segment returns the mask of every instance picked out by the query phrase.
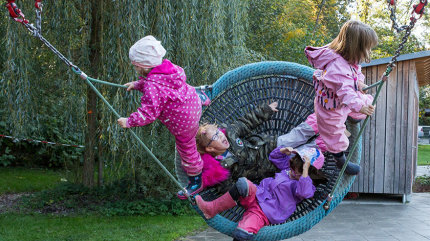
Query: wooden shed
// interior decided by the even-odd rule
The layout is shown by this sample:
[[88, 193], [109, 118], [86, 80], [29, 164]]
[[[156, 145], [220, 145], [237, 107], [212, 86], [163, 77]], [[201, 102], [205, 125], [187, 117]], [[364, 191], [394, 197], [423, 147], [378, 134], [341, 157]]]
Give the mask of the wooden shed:
[[[430, 84], [430, 51], [424, 51], [401, 55], [397, 58], [398, 63], [391, 73], [379, 96], [375, 113], [371, 118], [363, 134], [361, 170], [349, 192], [388, 194], [398, 194], [403, 196], [403, 202], [409, 201], [416, 170], [418, 141], [417, 137], [419, 106], [419, 87]], [[387, 64], [392, 57], [374, 60], [367, 64], [363, 64], [363, 73], [366, 77], [366, 84], [370, 85], [378, 81], [386, 69]], [[377, 92], [375, 87], [368, 92], [373, 95]]]

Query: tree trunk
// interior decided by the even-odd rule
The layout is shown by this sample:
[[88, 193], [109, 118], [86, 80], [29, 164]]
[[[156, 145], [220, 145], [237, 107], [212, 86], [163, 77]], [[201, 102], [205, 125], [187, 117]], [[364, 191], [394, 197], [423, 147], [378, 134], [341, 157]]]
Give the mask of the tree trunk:
[[[97, 155], [96, 149], [98, 140], [98, 136], [97, 105], [97, 95], [88, 85], [87, 90], [87, 126], [85, 139], [86, 145], [86, 149], [84, 155], [83, 178], [83, 184], [88, 187], [94, 186], [94, 172], [96, 155]], [[93, 75], [97, 74], [100, 66], [101, 46], [102, 23], [101, 19], [103, 8], [103, 0], [93, 0], [91, 3], [91, 13], [92, 19], [90, 29], [91, 29], [90, 42], [90, 53], [89, 57], [90, 61], [90, 70]]]
[[[103, 167], [104, 163], [103, 158], [103, 148], [101, 143], [99, 140], [98, 146], [98, 175], [97, 184], [99, 187], [103, 185]], [[99, 139], [100, 141], [100, 138], [98, 138]], [[100, 132], [101, 134], [101, 131]]]

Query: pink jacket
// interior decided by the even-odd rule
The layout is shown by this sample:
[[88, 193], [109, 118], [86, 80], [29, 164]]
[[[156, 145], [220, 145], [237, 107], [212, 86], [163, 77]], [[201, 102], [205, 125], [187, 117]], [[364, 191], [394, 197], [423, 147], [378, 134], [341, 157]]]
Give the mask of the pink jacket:
[[141, 105], [136, 112], [132, 113], [128, 119], [127, 123], [128, 127], [143, 126], [153, 122], [158, 118], [169, 130], [172, 134], [176, 136], [184, 134], [190, 130], [195, 129], [198, 125], [201, 114], [201, 104], [194, 88], [186, 83], [186, 76], [184, 70], [180, 67], [171, 63], [168, 59], [164, 59], [161, 65], [155, 67], [151, 71], [145, 78], [141, 76], [135, 84], [135, 88], [143, 93], [141, 100]]
[[361, 66], [356, 64], [352, 65], [348, 63], [345, 59], [327, 46], [321, 47], [308, 47], [305, 48], [305, 53], [310, 64], [317, 69], [314, 73], [314, 84], [316, 92], [315, 101], [328, 110], [340, 108], [342, 106], [348, 106], [349, 109], [354, 112], [359, 112], [365, 103], [361, 94], [359, 94], [358, 87], [358, 81], [364, 82], [363, 81], [365, 77], [361, 72]]

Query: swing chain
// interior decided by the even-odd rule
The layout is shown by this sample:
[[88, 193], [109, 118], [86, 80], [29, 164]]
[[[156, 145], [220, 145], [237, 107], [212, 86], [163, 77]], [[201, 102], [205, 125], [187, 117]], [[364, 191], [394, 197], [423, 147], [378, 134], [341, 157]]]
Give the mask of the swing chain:
[[[36, 28], [38, 33], [41, 34], [41, 21], [42, 23], [41, 16], [42, 11], [43, 3], [42, 5], [41, 0], [37, 0], [35, 1], [36, 13]], [[35, 34], [34, 32], [33, 35]]]
[[76, 69], [80, 71], [78, 67], [76, 66], [69, 60], [64, 56], [48, 41], [38, 32], [35, 36], [39, 38], [47, 47], [72, 69]]
[[[399, 45], [394, 55], [388, 64], [385, 72], [382, 77], [382, 79], [371, 85], [365, 88], [363, 88], [364, 91], [369, 89], [375, 87], [379, 86], [381, 83], [387, 80], [389, 75], [395, 66], [396, 62], [397, 62], [397, 58], [400, 54], [401, 51], [404, 47], [404, 45], [407, 41], [411, 33], [411, 31], [414, 27], [417, 20], [416, 18], [411, 17], [409, 25], [403, 25], [404, 29], [406, 29], [405, 34], [402, 38], [402, 40]], [[395, 22], [395, 18], [394, 16], [394, 21], [392, 17], [393, 25], [393, 27], [396, 23]]]
[[[397, 22], [395, 11], [395, 1], [393, 0], [387, 0], [389, 11], [390, 9], [390, 18], [393, 22], [392, 27], [398, 32], [402, 32], [400, 31], [411, 29], [411, 24], [407, 25], [399, 26]], [[424, 12], [424, 8], [427, 4], [427, 0], [420, 0], [420, 3], [416, 5], [413, 5], [413, 9], [411, 13], [411, 16], [410, 21], [415, 23], [423, 14]], [[418, 18], [415, 17], [416, 14], [420, 14]]]
[[[411, 18], [410, 21], [409, 25], [404, 25], [406, 26], [405, 30], [406, 29], [404, 36], [403, 35], [402, 40], [397, 49], [395, 52], [395, 54], [392, 58], [387, 67], [387, 69], [385, 73], [385, 76], [388, 76], [389, 74], [395, 66], [396, 61], [397, 63], [397, 58], [400, 54], [401, 50], [402, 50], [410, 35], [412, 30], [414, 27], [417, 20], [416, 18]], [[393, 24], [394, 26], [394, 21]]]

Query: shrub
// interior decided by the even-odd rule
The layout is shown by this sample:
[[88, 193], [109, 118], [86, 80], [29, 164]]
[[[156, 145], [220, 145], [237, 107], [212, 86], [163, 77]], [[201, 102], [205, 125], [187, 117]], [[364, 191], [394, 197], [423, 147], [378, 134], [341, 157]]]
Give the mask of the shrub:
[[22, 206], [27, 212], [36, 211], [44, 213], [61, 213], [66, 214], [72, 212], [80, 213], [91, 212], [95, 212], [107, 216], [138, 215], [183, 215], [193, 213], [188, 203], [180, 200], [175, 197], [161, 199], [146, 197], [140, 193], [129, 188], [132, 184], [131, 180], [124, 179], [105, 187], [89, 188], [79, 184], [63, 183], [57, 186], [53, 189], [35, 193], [22, 199]]
[[413, 192], [430, 192], [430, 176], [424, 175], [425, 176], [420, 176], [416, 178], [414, 183], [413, 186]]

